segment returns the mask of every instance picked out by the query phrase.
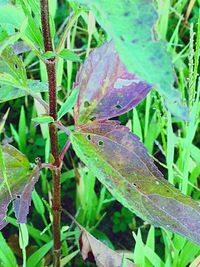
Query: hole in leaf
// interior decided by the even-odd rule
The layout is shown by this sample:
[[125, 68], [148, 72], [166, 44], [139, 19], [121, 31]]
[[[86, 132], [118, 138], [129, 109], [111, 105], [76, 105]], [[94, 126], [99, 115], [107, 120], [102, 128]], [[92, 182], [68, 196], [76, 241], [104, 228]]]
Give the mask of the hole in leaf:
[[170, 72], [168, 70], [165, 74], [166, 76], [170, 75]]
[[87, 138], [90, 142], [91, 138], [91, 135], [87, 135]]
[[95, 116], [91, 118], [91, 121], [93, 121], [97, 118]]
[[87, 101], [84, 102], [84, 107], [86, 108], [90, 106], [90, 103]]
[[126, 12], [125, 11], [124, 16], [129, 16], [130, 12]]
[[18, 67], [17, 64], [14, 64], [14, 66], [17, 70]]
[[104, 144], [105, 143], [101, 140], [99, 140], [98, 143], [99, 146], [103, 146]]
[[138, 39], [132, 39], [132, 41], [130, 41], [134, 44], [138, 42]]
[[118, 104], [114, 106], [118, 109], [121, 109], [122, 107], [122, 106]]

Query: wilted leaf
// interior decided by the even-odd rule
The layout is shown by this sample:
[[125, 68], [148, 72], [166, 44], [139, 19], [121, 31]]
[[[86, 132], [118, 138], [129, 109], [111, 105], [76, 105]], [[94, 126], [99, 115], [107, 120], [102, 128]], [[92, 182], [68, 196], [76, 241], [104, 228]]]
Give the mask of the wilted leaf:
[[8, 101], [14, 99], [22, 97], [30, 93], [30, 92], [32, 93], [47, 92], [48, 90], [48, 84], [45, 82], [41, 82], [37, 80], [27, 80], [27, 88], [22, 88], [16, 87], [9, 85], [1, 84], [0, 82], [0, 103]]
[[6, 220], [6, 216], [7, 208], [10, 202], [14, 200], [14, 208], [17, 219], [19, 223], [26, 223], [26, 218], [29, 212], [29, 208], [31, 200], [31, 193], [39, 177], [39, 169], [37, 166], [32, 172], [30, 169], [30, 165], [28, 160], [25, 155], [12, 146], [10, 145], [6, 145], [1, 148], [3, 148], [0, 159], [0, 230], [7, 224]]
[[[130, 72], [137, 74], [143, 79], [150, 84], [154, 84], [161, 94], [166, 97], [168, 107], [172, 113], [184, 119], [187, 119], [187, 110], [181, 103], [181, 97], [179, 92], [173, 88], [175, 76], [174, 68], [173, 68], [169, 54], [167, 52], [164, 41], [157, 40], [154, 28], [157, 19], [157, 15], [153, 4], [153, 0], [119, 0], [117, 1], [113, 0], [107, 1], [109, 0], [76, 0], [76, 2], [87, 5], [94, 13], [98, 22], [114, 40], [118, 52], [122, 60]], [[170, 105], [170, 103], [177, 104], [175, 105]]]
[[[107, 247], [106, 245], [98, 240], [86, 231], [86, 230], [82, 229], [81, 235], [79, 240], [80, 248], [81, 253], [84, 261], [87, 260], [91, 261], [96, 263], [97, 267], [115, 267], [122, 266], [123, 260], [123, 254], [120, 254]], [[126, 261], [126, 266], [129, 267], [137, 267], [131, 261], [127, 260]]]
[[200, 255], [188, 266], [191, 267], [196, 267], [200, 266]]
[[113, 42], [109, 42], [94, 50], [82, 66], [77, 76], [75, 85], [80, 91], [77, 103], [75, 107], [75, 120], [77, 124], [82, 124], [94, 119], [103, 120], [117, 116], [126, 112], [138, 104], [147, 94], [150, 90], [151, 86], [145, 83], [133, 74], [128, 73], [125, 66], [120, 60], [116, 51], [115, 50]]
[[136, 213], [140, 217], [156, 226], [164, 227], [169, 230], [183, 235], [194, 242], [200, 245], [200, 203], [184, 195], [165, 180], [147, 153], [145, 148], [136, 136], [129, 132], [129, 129], [114, 122], [108, 122], [92, 123], [78, 128], [76, 132], [72, 133], [71, 139], [74, 149], [79, 157], [116, 198], [120, 202], [131, 211]]

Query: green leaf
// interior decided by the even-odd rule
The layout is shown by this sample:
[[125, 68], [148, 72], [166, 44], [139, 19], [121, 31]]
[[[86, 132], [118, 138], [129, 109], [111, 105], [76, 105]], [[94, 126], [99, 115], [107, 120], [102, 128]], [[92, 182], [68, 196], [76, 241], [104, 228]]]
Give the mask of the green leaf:
[[71, 51], [67, 49], [63, 49], [58, 55], [59, 55], [59, 57], [63, 58], [63, 59], [75, 62], [82, 62], [82, 61], [78, 55]]
[[55, 57], [56, 53], [52, 51], [49, 51], [45, 52], [42, 56], [43, 59], [50, 59]]
[[0, 121], [0, 134], [1, 134], [3, 129], [8, 116], [10, 109], [9, 107], [8, 109]]
[[53, 117], [49, 116], [45, 116], [47, 115], [38, 117], [32, 119], [33, 122], [40, 124], [45, 123], [49, 123], [54, 122], [54, 121]]
[[9, 85], [3, 84], [2, 85], [0, 81], [0, 103], [8, 101], [14, 99], [22, 97], [31, 93], [47, 92], [48, 90], [48, 84], [45, 82], [41, 82], [37, 80], [27, 80], [27, 88], [21, 88]]
[[[18, 80], [17, 80], [11, 75], [7, 73], [0, 73], [0, 88], [2, 91], [1, 86], [1, 84], [9, 86], [19, 86], [19, 87], [21, 86]], [[6, 91], [4, 91], [4, 94], [6, 94]]]
[[7, 32], [3, 26], [1, 24], [0, 27], [0, 42], [2, 43], [5, 39], [9, 37], [8, 33]]
[[29, 237], [28, 230], [26, 224], [20, 224], [19, 231], [19, 245], [22, 250], [28, 246], [29, 241]]
[[156, 252], [147, 246], [145, 246], [144, 249], [144, 251], [146, 259], [148, 259], [148, 261], [150, 266], [163, 267], [165, 266], [163, 262], [159, 256], [158, 256]]
[[26, 150], [26, 117], [24, 107], [22, 104], [21, 108], [19, 120], [18, 130], [19, 138], [19, 148], [21, 152], [25, 152]]
[[199, 202], [193, 200], [189, 197], [184, 195], [164, 179], [161, 173], [153, 163], [152, 159], [148, 155], [144, 146], [134, 134], [130, 133], [128, 128], [124, 127], [113, 121], [106, 121], [97, 123], [97, 122], [81, 126], [71, 135], [72, 144], [77, 155], [107, 188], [119, 202], [140, 217], [156, 226], [163, 227], [167, 229], [180, 234], [200, 245], [200, 206]]
[[66, 265], [66, 264], [71, 262], [71, 261], [79, 252], [79, 250], [77, 250], [73, 252], [66, 256], [61, 259], [61, 267], [67, 266]]
[[0, 230], [7, 224], [6, 220], [6, 216], [7, 208], [10, 202], [14, 200], [13, 205], [16, 217], [19, 223], [26, 223], [27, 215], [29, 211], [29, 207], [31, 203], [31, 194], [35, 184], [39, 177], [39, 169], [37, 166], [32, 172], [30, 169], [30, 165], [28, 160], [25, 155], [12, 146], [10, 145], [4, 145], [0, 151], [0, 213]]
[[140, 228], [138, 228], [137, 236], [133, 231], [133, 236], [135, 240], [135, 245], [136, 243], [134, 250], [134, 259], [135, 263], [139, 266], [145, 266], [145, 259], [144, 248], [144, 244], [142, 239], [141, 232]]
[[14, 43], [20, 38], [21, 34], [17, 33], [18, 34], [14, 34], [5, 39], [4, 41], [0, 43], [0, 54], [2, 53], [4, 49], [10, 45], [12, 45]]
[[25, 16], [21, 7], [20, 6], [16, 6], [9, 4], [5, 5], [0, 5], [0, 24], [11, 24], [15, 28], [19, 29], [21, 25], [25, 19]]
[[[21, 59], [21, 58], [18, 57], [10, 47], [6, 47], [8, 48], [4, 49], [0, 56], [0, 63], [3, 64], [4, 67], [3, 74], [6, 73], [11, 75], [17, 82], [17, 84], [19, 84], [24, 87], [28, 86], [27, 85], [27, 80], [25, 67]], [[3, 62], [3, 63], [1, 62], [2, 60]]]
[[45, 210], [43, 202], [41, 199], [41, 198], [36, 191], [35, 189], [32, 193], [32, 199], [36, 210], [38, 214], [39, 214], [43, 216], [44, 216], [45, 212]]
[[77, 0], [75, 1], [81, 4], [86, 4], [94, 13], [98, 22], [114, 40], [118, 52], [122, 60], [130, 72], [134, 73], [138, 75], [147, 82], [154, 85], [158, 90], [166, 99], [166, 104], [172, 113], [184, 119], [187, 119], [187, 110], [181, 103], [180, 93], [173, 87], [175, 76], [175, 72], [171, 62], [171, 58], [166, 50], [166, 46], [164, 42], [157, 39], [154, 33], [154, 28], [157, 18], [157, 14], [154, 8], [153, 1], [139, 0], [132, 0], [128, 1], [120, 0], [117, 1], [113, 0], [108, 1], [106, 0], [98, 1], [100, 0]]
[[35, 18], [33, 18], [32, 13], [36, 11], [37, 10], [31, 10], [31, 6], [29, 5], [29, 1], [19, 0], [20, 4], [26, 17], [25, 24], [20, 29], [22, 34], [24, 35], [23, 38], [30, 40], [35, 44], [39, 46], [42, 50], [43, 48], [43, 40], [41, 32], [39, 28], [40, 26], [40, 14], [37, 13], [37, 12], [33, 15], [35, 15]]
[[68, 112], [73, 108], [77, 101], [78, 96], [79, 92], [79, 90], [80, 89], [76, 88], [72, 90], [71, 94], [64, 103], [63, 103], [58, 112], [58, 120], [59, 120]]
[[0, 249], [1, 247], [0, 252], [0, 263], [2, 263], [2, 266], [16, 267], [17, 265], [16, 259], [14, 255], [14, 254], [11, 249], [8, 245], [1, 232], [0, 233]]
[[32, 267], [37, 266], [37, 265], [44, 257], [47, 253], [52, 247], [53, 245], [53, 241], [51, 241], [47, 243], [40, 248], [29, 257], [27, 261], [27, 267]]

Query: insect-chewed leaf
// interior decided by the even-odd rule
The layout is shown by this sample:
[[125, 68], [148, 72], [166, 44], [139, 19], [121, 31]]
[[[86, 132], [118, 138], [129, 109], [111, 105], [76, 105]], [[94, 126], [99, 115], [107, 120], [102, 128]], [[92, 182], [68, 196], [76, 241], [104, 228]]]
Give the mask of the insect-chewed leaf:
[[[157, 40], [156, 35], [154, 30], [154, 26], [158, 17], [153, 4], [154, 0], [108, 0], [92, 0], [75, 0], [81, 4], [86, 4], [93, 11], [98, 22], [107, 32], [113, 39], [120, 56], [129, 71], [138, 75], [147, 82], [151, 84], [154, 84], [161, 94], [164, 95], [167, 100], [166, 104], [172, 113], [184, 119], [188, 119], [188, 110], [181, 102], [181, 97], [179, 92], [173, 88], [175, 76], [175, 72], [169, 55], [166, 49], [163, 41]], [[173, 106], [169, 104], [173, 102]]]
[[78, 128], [71, 136], [71, 140], [74, 148], [77, 154], [80, 158], [115, 197], [121, 203], [130, 210], [149, 222], [157, 226], [164, 227], [174, 232], [181, 234], [200, 245], [200, 205], [199, 203], [184, 195], [178, 190], [166, 181], [151, 159], [148, 155], [145, 148], [137, 136], [129, 132], [129, 129], [114, 122], [105, 121], [100, 123], [92, 123]]
[[[123, 255], [116, 252], [107, 247], [106, 245], [98, 240], [90, 234], [85, 230], [83, 229], [79, 240], [81, 255], [82, 253], [83, 260], [88, 260], [94, 262], [95, 260], [96, 265], [99, 267], [111, 267], [122, 266], [123, 259]], [[129, 267], [137, 267], [131, 261], [127, 260], [126, 261], [126, 266]]]
[[26, 218], [29, 212], [29, 208], [31, 200], [31, 194], [35, 184], [39, 177], [39, 169], [37, 166], [32, 172], [30, 169], [30, 165], [28, 160], [25, 155], [12, 146], [10, 145], [6, 145], [1, 148], [0, 155], [0, 230], [7, 224], [6, 220], [6, 216], [7, 208], [10, 202], [14, 200], [13, 204], [16, 217], [19, 223], [26, 223]]
[[115, 49], [112, 41], [96, 49], [90, 54], [88, 58], [82, 66], [77, 76], [75, 85], [80, 91], [77, 103], [75, 107], [75, 120], [77, 124], [82, 124], [94, 119], [103, 120], [117, 116], [126, 112], [138, 104], [147, 94], [150, 90], [151, 86], [147, 84], [134, 75], [129, 73], [124, 65], [120, 60], [118, 55]]

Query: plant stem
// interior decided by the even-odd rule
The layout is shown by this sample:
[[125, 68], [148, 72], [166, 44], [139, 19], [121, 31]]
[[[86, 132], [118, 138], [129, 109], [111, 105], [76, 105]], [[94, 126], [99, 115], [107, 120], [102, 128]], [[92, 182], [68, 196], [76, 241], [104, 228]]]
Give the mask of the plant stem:
[[[49, 123], [49, 130], [51, 147], [51, 151], [54, 158], [54, 166], [57, 167], [55, 170], [52, 170], [53, 182], [53, 230], [54, 252], [54, 266], [59, 267], [60, 265], [60, 251], [61, 247], [60, 232], [60, 216], [61, 212], [60, 195], [60, 162], [58, 144], [58, 139], [57, 128], [54, 123]], [[56, 60], [57, 59], [53, 58], [46, 61], [46, 67], [48, 76], [49, 94], [49, 115], [53, 117], [56, 122], [57, 118], [57, 103], [56, 80]], [[41, 16], [42, 29], [44, 44], [45, 52], [49, 51], [53, 51], [53, 47], [51, 38], [49, 22], [49, 13], [48, 0], [40, 0]]]
[[64, 146], [63, 150], [62, 151], [60, 157], [60, 161], [63, 161], [65, 155], [67, 151], [68, 150], [71, 143], [71, 140], [68, 140]]

